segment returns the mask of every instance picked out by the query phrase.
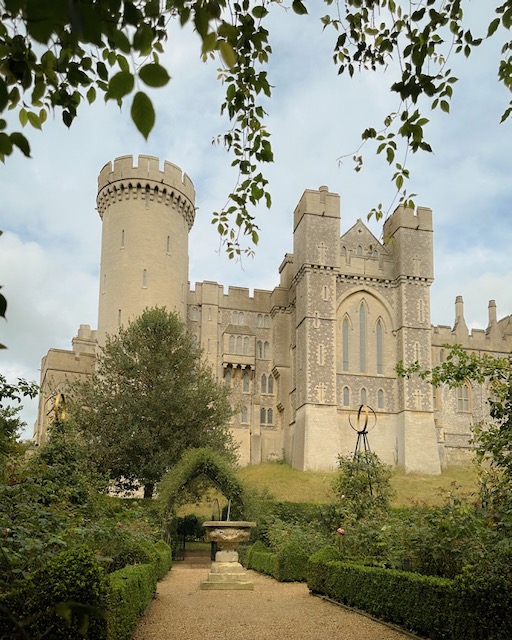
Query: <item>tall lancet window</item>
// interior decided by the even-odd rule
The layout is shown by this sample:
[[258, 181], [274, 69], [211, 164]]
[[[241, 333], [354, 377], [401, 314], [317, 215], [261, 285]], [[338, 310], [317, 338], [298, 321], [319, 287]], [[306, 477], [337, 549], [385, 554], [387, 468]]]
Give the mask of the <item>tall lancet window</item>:
[[343, 367], [343, 371], [349, 371], [349, 323], [347, 318], [344, 318], [342, 325], [342, 351]]
[[376, 340], [377, 370], [377, 374], [383, 374], [383, 334], [382, 321], [379, 319], [377, 323], [376, 330]]
[[360, 339], [360, 352], [359, 356], [360, 364], [359, 369], [361, 373], [366, 372], [366, 329], [367, 325], [366, 308], [364, 302], [362, 302], [359, 309]]

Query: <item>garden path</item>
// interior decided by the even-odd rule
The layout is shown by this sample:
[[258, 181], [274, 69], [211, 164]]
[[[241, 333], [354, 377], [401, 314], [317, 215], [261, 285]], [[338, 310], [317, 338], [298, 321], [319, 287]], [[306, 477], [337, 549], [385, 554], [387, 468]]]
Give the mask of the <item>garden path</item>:
[[269, 577], [250, 571], [251, 580], [255, 583], [255, 591], [206, 591], [199, 589], [200, 581], [207, 578], [211, 560], [201, 552], [188, 552], [185, 560], [174, 564], [170, 573], [159, 583], [156, 597], [136, 629], [133, 640], [379, 640], [404, 640], [411, 637], [361, 615], [310, 595], [307, 586], [302, 583], [280, 583]]

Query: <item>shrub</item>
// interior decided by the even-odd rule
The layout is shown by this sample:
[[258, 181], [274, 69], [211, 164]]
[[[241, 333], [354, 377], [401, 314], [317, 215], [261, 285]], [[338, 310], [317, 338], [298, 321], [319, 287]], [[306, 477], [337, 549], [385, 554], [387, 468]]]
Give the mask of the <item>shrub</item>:
[[42, 637], [51, 629], [51, 640], [83, 640], [83, 630], [87, 628], [88, 638], [105, 638], [106, 628], [105, 615], [103, 609], [107, 592], [104, 572], [95, 557], [88, 549], [76, 548], [62, 553], [48, 560], [40, 570], [36, 571], [31, 581], [27, 581], [18, 589], [3, 596], [2, 604], [10, 614], [11, 620], [3, 619], [0, 638], [14, 638], [18, 628], [14, 621], [23, 624], [25, 634], [32, 639]]
[[301, 545], [295, 541], [292, 541], [285, 545], [276, 553], [276, 557], [273, 575], [276, 579], [282, 582], [288, 581], [293, 582], [305, 581], [307, 577], [307, 565], [309, 556], [309, 552]]
[[512, 591], [510, 581], [495, 576], [491, 579], [476, 576], [469, 570], [454, 580], [401, 571], [356, 565], [331, 559], [333, 553], [322, 550], [310, 558], [308, 568], [308, 586], [314, 592], [324, 594], [340, 602], [366, 611], [384, 620], [390, 621], [434, 640], [508, 640], [512, 635]]
[[359, 518], [373, 512], [387, 509], [393, 492], [390, 482], [391, 478], [391, 468], [380, 461], [377, 455], [368, 451], [363, 452], [359, 451], [355, 456], [338, 456], [338, 473], [333, 483], [333, 489], [341, 503], [341, 508], [347, 513]]

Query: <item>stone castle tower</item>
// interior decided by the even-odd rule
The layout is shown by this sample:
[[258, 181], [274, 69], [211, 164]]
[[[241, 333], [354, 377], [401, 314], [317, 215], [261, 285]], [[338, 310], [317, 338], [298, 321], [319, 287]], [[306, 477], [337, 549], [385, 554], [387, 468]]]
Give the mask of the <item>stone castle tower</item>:
[[470, 349], [503, 355], [512, 349], [512, 318], [498, 320], [494, 300], [489, 305], [489, 329], [469, 332], [464, 319], [462, 297], [457, 297], [454, 327], [430, 325], [430, 287], [434, 279], [432, 211], [421, 207], [414, 212], [400, 207], [384, 222], [384, 243], [375, 238], [361, 220], [341, 235], [340, 196], [324, 187], [305, 191], [294, 211], [293, 254], [286, 254], [279, 268], [280, 282], [272, 291], [227, 287], [208, 281], [188, 285], [188, 233], [194, 221], [195, 192], [191, 180], [176, 166], [166, 161], [161, 170], [158, 158], [122, 156], [100, 170], [97, 206], [103, 222], [98, 330], [82, 325], [73, 341], [73, 351], [51, 349], [42, 361], [40, 409], [34, 437], [43, 441], [51, 414], [52, 399], [69, 381], [93, 372], [96, 346], [147, 308], [157, 305], [178, 311], [217, 377], [231, 388], [233, 405], [240, 409], [229, 424], [239, 447], [241, 465], [282, 458], [301, 470], [335, 468], [338, 455], [353, 453], [355, 443], [354, 418], [361, 403], [371, 406], [378, 422], [370, 435], [371, 447], [383, 461], [411, 472], [438, 473], [443, 465], [467, 461], [470, 455], [470, 425], [489, 416], [484, 386], [465, 384], [459, 389], [434, 389], [422, 380], [398, 378], [395, 367], [402, 360], [407, 366], [417, 361], [425, 368], [443, 361], [445, 344], [460, 344]]
[[132, 156], [123, 156], [104, 166], [99, 175], [98, 184], [97, 209], [102, 220], [102, 234], [98, 330], [98, 343], [103, 345], [107, 334], [114, 335], [120, 326], [137, 317], [146, 308], [159, 305], [178, 312], [185, 321], [188, 286], [188, 235], [195, 218], [195, 191], [191, 180], [176, 165], [166, 162], [160, 171], [158, 157], [139, 156], [137, 167], [133, 165]]

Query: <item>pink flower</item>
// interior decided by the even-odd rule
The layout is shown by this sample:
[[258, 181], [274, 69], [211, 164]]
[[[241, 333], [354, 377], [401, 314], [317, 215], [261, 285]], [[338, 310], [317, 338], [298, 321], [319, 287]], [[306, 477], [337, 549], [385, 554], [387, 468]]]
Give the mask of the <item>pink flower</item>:
[[337, 530], [337, 534], [342, 535], [346, 534], [345, 533], [345, 530], [342, 528], [338, 528]]

